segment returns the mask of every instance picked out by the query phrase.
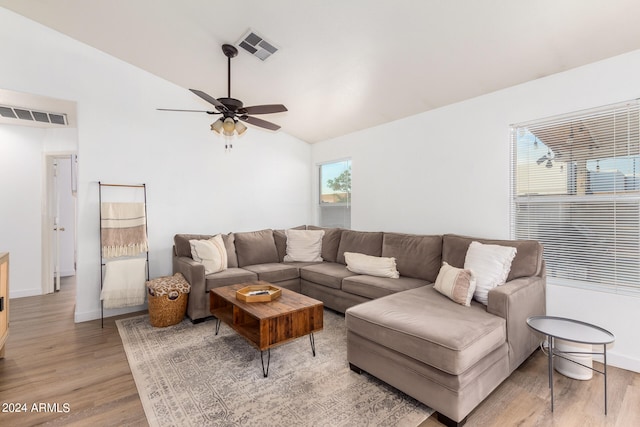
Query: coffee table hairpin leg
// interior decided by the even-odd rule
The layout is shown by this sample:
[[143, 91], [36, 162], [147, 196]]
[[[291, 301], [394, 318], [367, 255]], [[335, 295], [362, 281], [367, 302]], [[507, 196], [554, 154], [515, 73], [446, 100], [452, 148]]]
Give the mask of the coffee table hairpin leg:
[[[261, 358], [261, 362], [263, 374], [264, 378], [268, 377], [268, 374], [270, 362], [270, 349], [271, 348], [267, 349], [267, 363], [265, 368], [264, 357], [264, 351], [260, 351]], [[315, 341], [313, 333], [309, 333], [311, 347], [313, 356], [315, 357], [316, 356], [315, 345]]]
[[313, 333], [311, 333], [309, 334], [311, 347], [313, 356], [315, 357], [316, 355], [315, 346], [315, 342]]
[[264, 351], [262, 351], [260, 352], [263, 375], [265, 378], [268, 377], [268, 374], [270, 362], [270, 349], [271, 348], [267, 349], [268, 357], [266, 368], [265, 370], [265, 366], [263, 357]]

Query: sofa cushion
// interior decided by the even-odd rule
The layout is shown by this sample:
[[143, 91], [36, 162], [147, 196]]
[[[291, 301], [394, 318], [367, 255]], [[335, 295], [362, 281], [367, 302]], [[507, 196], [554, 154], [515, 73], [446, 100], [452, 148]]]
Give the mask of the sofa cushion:
[[324, 230], [325, 232], [322, 241], [322, 250], [321, 254], [324, 261], [333, 262], [337, 262], [337, 255], [340, 242], [341, 236], [343, 230], [339, 228], [326, 228], [314, 226], [309, 225], [306, 229], [313, 230]]
[[396, 267], [396, 262], [395, 258], [381, 257], [377, 257], [358, 253], [346, 252], [344, 254], [347, 267], [348, 270], [355, 273], [381, 277], [393, 278], [396, 279], [400, 277]]
[[344, 264], [323, 262], [323, 263], [307, 266], [300, 269], [300, 277], [310, 282], [337, 289], [341, 289], [342, 282], [343, 278], [356, 275], [356, 273], [350, 272]]
[[207, 240], [201, 239], [190, 239], [191, 253], [193, 260], [202, 264], [205, 266], [205, 275], [221, 271], [228, 268], [227, 264], [228, 260], [226, 251], [222, 236], [219, 234]]
[[235, 237], [233, 233], [229, 233], [226, 235], [222, 235], [225, 246], [227, 252], [228, 260], [228, 268], [238, 268], [238, 262], [235, 245]]
[[[187, 257], [192, 258], [191, 251], [190, 240], [207, 240], [213, 237], [213, 235], [191, 234], [176, 234], [174, 237], [174, 244], [176, 256], [181, 257]], [[234, 233], [230, 233], [226, 235], [222, 233], [222, 238], [225, 244], [225, 248], [227, 253], [227, 267], [232, 268], [237, 268], [238, 264], [234, 240]]]
[[399, 274], [403, 276], [427, 280], [433, 284], [437, 276], [441, 265], [442, 243], [442, 236], [438, 235], [416, 235], [396, 233], [384, 233], [382, 247], [382, 257], [395, 257]]
[[420, 279], [401, 277], [396, 279], [364, 275], [357, 275], [344, 278], [342, 282], [342, 290], [349, 293], [372, 299], [378, 298], [398, 292], [427, 285], [428, 282]]
[[349, 308], [345, 314], [346, 324], [349, 331], [364, 337], [374, 337], [377, 343], [450, 374], [459, 375], [472, 367], [486, 356], [506, 342], [506, 322], [503, 318], [487, 313], [483, 305], [473, 302], [469, 308], [455, 303], [439, 293], [430, 285], [397, 293]]
[[205, 290], [207, 292], [214, 288], [224, 286], [242, 283], [252, 282], [257, 280], [257, 274], [253, 272], [240, 268], [229, 268], [225, 270], [205, 276]]
[[213, 237], [215, 235], [189, 234], [176, 234], [174, 237], [174, 244], [176, 256], [181, 257], [187, 257], [192, 258], [190, 241], [195, 239], [200, 240], [207, 240]]
[[344, 252], [351, 252], [360, 253], [377, 257], [381, 256], [382, 250], [382, 244], [383, 232], [365, 232], [349, 230], [342, 230], [337, 256], [337, 263], [346, 264], [344, 256]]
[[450, 266], [444, 261], [434, 285], [434, 289], [446, 296], [456, 303], [469, 307], [476, 288], [476, 280], [471, 270], [460, 269], [455, 267]]
[[[284, 230], [273, 230], [273, 235], [275, 244], [277, 249], [279, 262], [283, 262], [286, 254], [286, 246], [287, 238]], [[306, 225], [300, 225], [302, 226], [293, 227], [290, 229], [299, 230], [306, 230]]]
[[321, 264], [321, 262], [283, 262], [282, 264], [295, 268], [299, 271], [299, 275], [300, 274], [300, 270], [304, 267]]
[[324, 230], [301, 230], [289, 229], [285, 231], [287, 239], [286, 244], [286, 254], [284, 258], [284, 262], [319, 262], [324, 260], [321, 255], [322, 241], [324, 234]]
[[273, 283], [288, 280], [299, 278], [299, 269], [294, 266], [278, 263], [269, 263], [265, 264], [260, 264], [242, 267], [247, 270], [256, 273], [259, 280]]
[[279, 263], [278, 253], [273, 234], [273, 230], [269, 229], [259, 231], [235, 233], [235, 244], [239, 267], [267, 263]]
[[515, 247], [485, 244], [474, 241], [469, 246], [465, 260], [464, 268], [470, 270], [473, 274], [476, 280], [476, 286], [474, 297], [477, 301], [487, 305], [488, 301], [488, 293], [491, 289], [504, 284], [509, 273], [512, 261], [517, 252]]
[[455, 267], [463, 268], [468, 247], [472, 241], [477, 241], [481, 243], [515, 247], [518, 251], [512, 262], [510, 271], [506, 281], [510, 281], [522, 277], [528, 277], [540, 274], [542, 268], [543, 256], [543, 247], [540, 242], [533, 240], [498, 240], [482, 239], [451, 234], [443, 235], [442, 260]]

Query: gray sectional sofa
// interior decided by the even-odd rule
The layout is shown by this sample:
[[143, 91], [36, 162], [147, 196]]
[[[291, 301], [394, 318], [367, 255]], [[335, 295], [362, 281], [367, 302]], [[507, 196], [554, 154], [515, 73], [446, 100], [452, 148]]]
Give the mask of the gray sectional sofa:
[[[387, 232], [367, 232], [337, 229], [323, 229], [322, 262], [283, 262], [286, 251], [286, 235], [284, 230], [264, 230], [223, 235], [229, 263], [226, 270], [204, 276], [204, 266], [191, 259], [189, 239], [209, 239], [212, 235], [177, 234], [174, 238], [173, 271], [182, 273], [192, 287], [186, 313], [195, 322], [210, 316], [208, 291], [215, 287], [257, 280], [264, 280], [323, 301], [325, 307], [346, 314], [348, 360], [353, 371], [365, 371], [435, 409], [444, 424], [463, 425], [468, 414], [523, 362], [538, 347], [539, 339], [526, 325], [526, 317], [545, 313], [545, 294], [546, 280], [542, 245], [536, 241], [488, 240], [456, 235], [415, 235]], [[472, 241], [517, 248], [506, 283], [490, 291], [487, 306], [474, 301], [467, 307], [456, 303], [433, 288], [443, 261], [454, 267], [463, 268], [468, 247]], [[346, 265], [344, 252], [355, 252], [378, 257], [395, 257], [400, 278], [388, 278], [352, 273]], [[313, 226], [301, 226], [296, 229], [321, 229]]]

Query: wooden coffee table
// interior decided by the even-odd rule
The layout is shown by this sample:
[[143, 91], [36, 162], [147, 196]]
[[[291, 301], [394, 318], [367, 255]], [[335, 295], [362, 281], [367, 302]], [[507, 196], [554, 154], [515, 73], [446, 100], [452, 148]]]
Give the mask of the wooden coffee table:
[[[216, 335], [218, 334], [221, 321], [228, 325], [252, 344], [260, 350], [264, 378], [268, 376], [271, 348], [309, 334], [312, 353], [315, 357], [315, 345], [313, 333], [323, 329], [323, 303], [317, 300], [287, 289], [281, 289], [282, 295], [278, 298], [269, 302], [246, 302], [236, 299], [236, 290], [249, 285], [269, 285], [269, 283], [260, 281], [213, 288], [210, 292], [210, 311], [216, 318]], [[268, 353], [266, 368], [263, 357], [264, 351]]]

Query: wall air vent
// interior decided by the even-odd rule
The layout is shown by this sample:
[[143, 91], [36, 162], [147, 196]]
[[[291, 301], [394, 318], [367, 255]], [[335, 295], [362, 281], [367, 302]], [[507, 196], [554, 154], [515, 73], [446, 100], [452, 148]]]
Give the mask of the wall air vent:
[[33, 116], [31, 115], [31, 111], [23, 109], [14, 108], [14, 110], [18, 118], [24, 120], [33, 120]]
[[66, 114], [39, 111], [3, 105], [0, 105], [0, 117], [21, 120], [33, 121], [50, 124], [66, 126], [68, 125]]
[[279, 50], [273, 43], [266, 40], [261, 36], [257, 34], [253, 30], [249, 29], [241, 38], [237, 45], [256, 57], [263, 61]]

